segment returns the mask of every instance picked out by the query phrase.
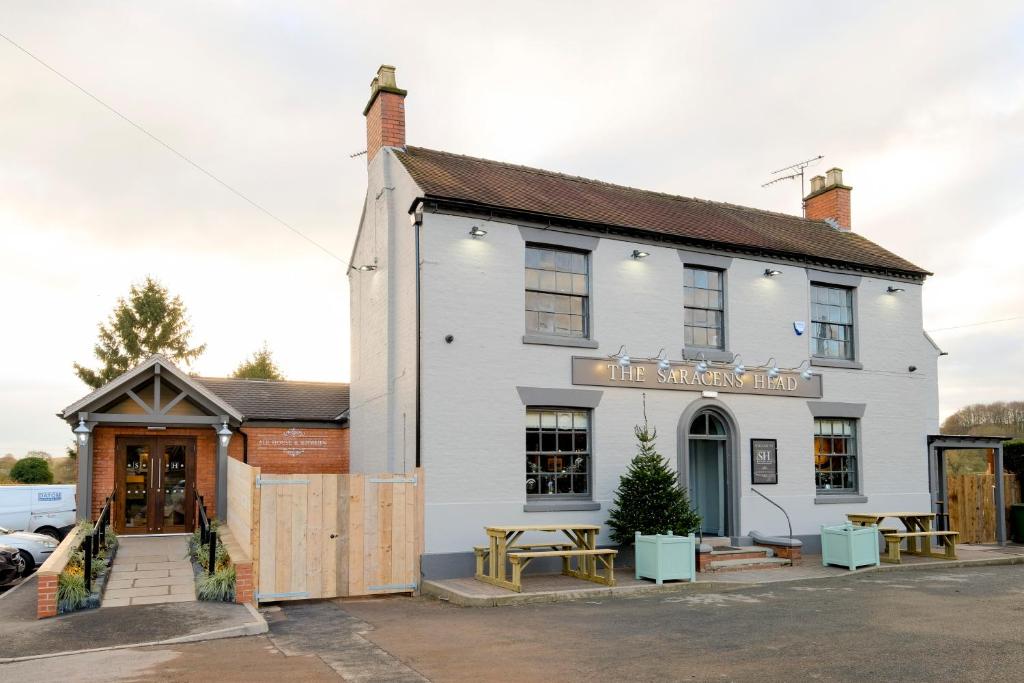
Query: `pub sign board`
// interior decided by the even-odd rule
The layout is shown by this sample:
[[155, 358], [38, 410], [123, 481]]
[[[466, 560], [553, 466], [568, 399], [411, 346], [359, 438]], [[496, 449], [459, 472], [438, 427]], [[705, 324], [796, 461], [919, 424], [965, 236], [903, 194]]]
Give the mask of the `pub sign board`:
[[694, 391], [814, 398], [822, 398], [822, 377], [816, 374], [805, 380], [798, 372], [782, 371], [775, 377], [770, 376], [766, 369], [751, 369], [739, 377], [729, 368], [709, 368], [705, 373], [698, 372], [694, 363], [684, 361], [674, 362], [667, 368], [659, 367], [658, 362], [644, 361], [635, 361], [624, 367], [612, 358], [572, 357], [572, 384], [577, 385]]
[[777, 439], [751, 439], [751, 470], [752, 484], [756, 485], [763, 484], [778, 484]]

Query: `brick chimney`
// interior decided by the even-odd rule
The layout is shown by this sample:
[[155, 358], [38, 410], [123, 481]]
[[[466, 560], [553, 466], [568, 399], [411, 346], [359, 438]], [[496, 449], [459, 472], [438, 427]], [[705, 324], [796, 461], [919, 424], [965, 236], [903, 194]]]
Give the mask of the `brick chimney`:
[[843, 184], [842, 177], [842, 169], [832, 168], [826, 172], [826, 176], [816, 176], [811, 179], [811, 191], [804, 199], [804, 209], [805, 217], [812, 220], [825, 220], [834, 221], [840, 230], [851, 231], [851, 187]]
[[363, 112], [366, 119], [367, 147], [367, 156], [368, 164], [382, 147], [404, 147], [406, 143], [405, 130], [405, 117], [404, 100], [408, 91], [396, 87], [395, 66], [381, 65], [376, 76], [371, 83], [371, 96]]

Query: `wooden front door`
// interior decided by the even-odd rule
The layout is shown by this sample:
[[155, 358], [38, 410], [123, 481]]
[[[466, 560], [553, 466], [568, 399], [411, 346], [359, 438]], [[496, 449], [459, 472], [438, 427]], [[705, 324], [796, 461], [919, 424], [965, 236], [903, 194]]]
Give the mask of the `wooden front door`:
[[115, 531], [119, 533], [175, 533], [192, 531], [194, 527], [195, 439], [186, 437], [118, 437], [116, 444], [117, 459], [115, 471], [116, 494], [113, 519]]

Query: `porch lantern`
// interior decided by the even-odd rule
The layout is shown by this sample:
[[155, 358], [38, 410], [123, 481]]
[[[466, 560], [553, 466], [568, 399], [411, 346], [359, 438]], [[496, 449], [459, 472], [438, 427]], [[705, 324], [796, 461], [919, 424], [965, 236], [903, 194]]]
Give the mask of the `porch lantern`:
[[217, 432], [221, 447], [227, 448], [230, 442], [232, 436], [232, 432], [228, 427], [225, 421]]
[[84, 448], [88, 443], [91, 431], [85, 423], [84, 419], [80, 419], [79, 425], [72, 431], [76, 436], [77, 441], [79, 446]]

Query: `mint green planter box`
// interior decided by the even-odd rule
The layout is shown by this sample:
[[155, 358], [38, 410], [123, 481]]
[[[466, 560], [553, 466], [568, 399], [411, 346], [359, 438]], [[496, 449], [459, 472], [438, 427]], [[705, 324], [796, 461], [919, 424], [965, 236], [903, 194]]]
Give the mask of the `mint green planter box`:
[[653, 579], [659, 585], [665, 581], [674, 580], [695, 581], [695, 537], [692, 533], [687, 536], [675, 536], [670, 532], [665, 535], [643, 535], [637, 532], [635, 536], [635, 575], [637, 579], [644, 578]]
[[878, 566], [880, 562], [879, 547], [879, 536], [876, 524], [866, 527], [846, 523], [838, 526], [821, 526], [822, 565], [835, 565], [847, 567], [851, 571], [861, 566], [873, 565]]

